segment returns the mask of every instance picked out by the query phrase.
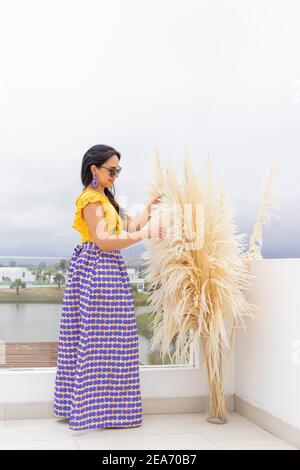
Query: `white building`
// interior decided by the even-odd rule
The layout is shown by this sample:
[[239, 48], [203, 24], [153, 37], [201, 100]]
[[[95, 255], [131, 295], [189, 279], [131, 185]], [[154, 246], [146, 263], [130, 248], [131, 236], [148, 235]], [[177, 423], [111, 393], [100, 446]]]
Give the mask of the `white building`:
[[136, 276], [136, 272], [135, 268], [127, 268], [127, 270], [129, 277], [130, 282], [133, 282], [133, 280]]
[[127, 270], [129, 277], [130, 283], [135, 284], [138, 292], [144, 292], [144, 279], [142, 278], [138, 278], [136, 273], [136, 269], [134, 268], [127, 268]]
[[34, 282], [35, 280], [35, 275], [30, 272], [27, 268], [23, 267], [0, 267], [0, 282], [3, 282], [7, 276], [11, 281], [18, 279], [24, 280], [22, 281], [26, 282]]

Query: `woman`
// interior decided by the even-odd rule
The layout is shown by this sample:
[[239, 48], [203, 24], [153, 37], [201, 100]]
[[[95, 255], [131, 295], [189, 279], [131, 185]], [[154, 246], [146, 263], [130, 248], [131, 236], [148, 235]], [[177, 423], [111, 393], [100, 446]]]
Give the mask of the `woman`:
[[[114, 148], [104, 145], [95, 145], [86, 152], [83, 158], [81, 170], [81, 178], [84, 188], [77, 198], [75, 215], [72, 227], [81, 233], [81, 242], [74, 249], [68, 271], [62, 309], [58, 346], [57, 368], [54, 392], [54, 412], [56, 417], [69, 418], [69, 429], [76, 430], [107, 428], [136, 427], [142, 425], [142, 406], [140, 385], [138, 336], [134, 305], [134, 298], [125, 263], [120, 250], [149, 237], [150, 206], [159, 202], [159, 197], [149, 202], [145, 210], [135, 218], [129, 218], [120, 207], [111, 189], [121, 170], [119, 163], [121, 156]], [[157, 226], [156, 233], [151, 226], [151, 234], [162, 238], [164, 230]]]

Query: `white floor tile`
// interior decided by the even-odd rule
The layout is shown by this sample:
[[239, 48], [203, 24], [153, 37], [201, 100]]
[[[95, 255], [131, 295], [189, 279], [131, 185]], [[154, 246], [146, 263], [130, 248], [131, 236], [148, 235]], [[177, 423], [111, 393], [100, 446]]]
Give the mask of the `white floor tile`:
[[229, 445], [231, 446], [222, 446], [218, 447], [218, 449], [231, 450], [296, 450], [298, 449], [294, 447], [287, 444], [282, 444], [284, 445], [274, 445], [254, 446], [249, 446], [249, 447], [245, 445], [241, 447], [237, 446]]
[[142, 424], [140, 427], [123, 429], [104, 429], [103, 432], [107, 437], [116, 436], [122, 436], [126, 437], [137, 436], [160, 435], [171, 434], [189, 434], [193, 433], [198, 434], [201, 430], [201, 426], [205, 419], [203, 413], [180, 413], [176, 414], [162, 414], [144, 415]]
[[72, 439], [72, 437], [66, 423], [60, 423], [51, 417], [50, 419], [31, 419], [9, 420], [4, 421], [4, 426], [0, 428], [0, 444], [7, 442], [19, 442], [55, 440]]
[[92, 439], [76, 440], [78, 446], [81, 450], [100, 449], [121, 449], [134, 450], [138, 449], [147, 450], [153, 449], [157, 450], [159, 449], [181, 450], [216, 449], [216, 447], [201, 435], [192, 434], [192, 435], [185, 434], [183, 435], [178, 434], [176, 435], [153, 436], [145, 437], [139, 437], [125, 438], [109, 437], [98, 439]]
[[251, 422], [234, 412], [229, 415], [227, 424], [221, 425], [216, 425], [203, 421], [201, 427], [201, 434], [216, 445], [225, 447], [234, 445], [235, 447], [240, 448], [268, 445], [278, 446], [286, 444], [285, 442], [254, 423]]
[[45, 441], [32, 441], [14, 442], [0, 443], [0, 450], [79, 450], [75, 440], [55, 440], [51, 441], [47, 440]]
[[94, 430], [73, 431], [69, 429], [68, 421], [57, 418], [35, 419], [27, 419], [0, 421], [0, 449], [9, 448], [43, 448], [72, 448], [76, 447], [82, 449], [194, 449], [279, 449], [296, 449], [235, 412], [228, 413], [228, 423], [221, 425], [207, 423], [205, 413], [189, 413], [144, 415], [141, 427], [116, 429], [101, 428]]
[[68, 425], [67, 421], [63, 421], [62, 419], [54, 418], [36, 418], [32, 419], [11, 419], [5, 420], [5, 428], [15, 428], [24, 429], [22, 428], [31, 429], [49, 429], [53, 428], [61, 430], [67, 429], [67, 425]]

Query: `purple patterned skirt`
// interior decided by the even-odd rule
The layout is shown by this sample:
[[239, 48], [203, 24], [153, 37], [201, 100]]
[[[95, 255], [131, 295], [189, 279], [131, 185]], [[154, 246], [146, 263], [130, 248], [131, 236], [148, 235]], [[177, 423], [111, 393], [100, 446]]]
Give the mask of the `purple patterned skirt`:
[[62, 306], [58, 347], [57, 369], [54, 392], [54, 413], [56, 417], [69, 417], [69, 429], [76, 430], [116, 427], [128, 427], [142, 425], [142, 407], [139, 368], [139, 350], [137, 326], [134, 307], [134, 299], [124, 259], [119, 250], [105, 251], [101, 249], [92, 241], [76, 245], [71, 259]]

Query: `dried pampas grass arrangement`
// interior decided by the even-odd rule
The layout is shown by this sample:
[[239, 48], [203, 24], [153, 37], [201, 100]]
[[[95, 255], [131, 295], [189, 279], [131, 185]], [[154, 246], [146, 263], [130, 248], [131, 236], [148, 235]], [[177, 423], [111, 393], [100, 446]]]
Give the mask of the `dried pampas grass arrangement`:
[[[268, 224], [271, 219], [271, 215], [267, 210], [274, 208], [278, 208], [278, 198], [274, 183], [274, 177], [276, 169], [276, 159], [273, 159], [271, 166], [269, 170], [264, 177], [263, 182], [260, 205], [255, 223], [250, 237], [249, 248], [244, 257], [244, 261], [248, 267], [250, 267], [251, 261], [257, 259], [263, 259], [261, 252], [262, 244], [262, 226]], [[273, 217], [280, 219], [280, 217], [276, 214], [272, 213]]]
[[[153, 335], [151, 343], [151, 351], [158, 350], [163, 359], [168, 356], [172, 363], [183, 364], [188, 363], [191, 352], [196, 352], [200, 337], [202, 359], [206, 367], [208, 380], [210, 422], [226, 422], [226, 412], [224, 386], [224, 360], [226, 351], [230, 352], [233, 337], [237, 327], [241, 325], [246, 329], [245, 317], [259, 318], [257, 307], [247, 302], [244, 292], [251, 287], [252, 276], [249, 271], [249, 261], [254, 255], [253, 244], [261, 235], [260, 225], [266, 218], [266, 206], [274, 204], [274, 199], [270, 197], [270, 176], [265, 185], [265, 197], [252, 235], [249, 253], [245, 248], [245, 234], [238, 234], [234, 220], [235, 212], [224, 192], [223, 181], [218, 187], [213, 181], [210, 157], [207, 161], [207, 176], [205, 181], [199, 178], [192, 166], [189, 155], [186, 149], [184, 159], [183, 182], [178, 181], [172, 167], [163, 170], [158, 151], [154, 163], [154, 179], [149, 188], [150, 198], [161, 195], [161, 204], [153, 206], [151, 220], [158, 218], [166, 230], [166, 236], [162, 239], [148, 239], [146, 250], [142, 256], [145, 261], [144, 277], [149, 287], [149, 301], [153, 314]], [[175, 338], [174, 353], [170, 355], [170, 347]]]

